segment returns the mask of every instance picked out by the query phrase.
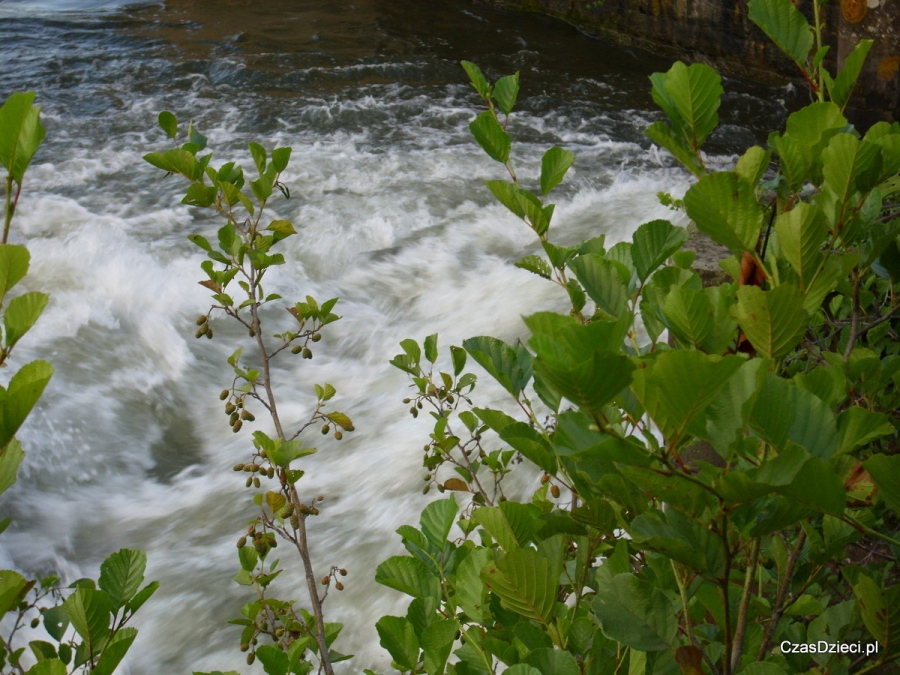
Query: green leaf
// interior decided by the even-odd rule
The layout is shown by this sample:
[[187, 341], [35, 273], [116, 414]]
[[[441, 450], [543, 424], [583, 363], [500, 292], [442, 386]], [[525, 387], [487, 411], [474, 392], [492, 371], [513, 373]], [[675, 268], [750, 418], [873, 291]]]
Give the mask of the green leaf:
[[454, 652], [459, 659], [459, 663], [454, 666], [458, 675], [494, 675], [495, 669], [491, 655], [480, 646], [484, 640], [480, 627], [468, 627], [461, 631], [464, 638], [461, 647]]
[[882, 413], [872, 412], [858, 406], [853, 406], [841, 412], [837, 420], [837, 426], [839, 437], [838, 449], [836, 454], [844, 454], [865, 446], [877, 438], [893, 434], [894, 430], [887, 416]]
[[447, 537], [453, 525], [458, 509], [455, 499], [451, 496], [450, 498], [433, 502], [426, 507], [421, 514], [420, 525], [423, 534], [436, 548], [443, 549], [447, 542]]
[[39, 640], [33, 640], [28, 643], [28, 645], [37, 660], [39, 661], [47, 659], [57, 658], [58, 656], [56, 648], [54, 645], [48, 642]]
[[264, 202], [270, 197], [273, 191], [273, 181], [266, 176], [262, 176], [258, 179], [250, 182], [251, 191], [259, 202]]
[[174, 148], [163, 153], [155, 152], [144, 155], [143, 159], [152, 165], [169, 173], [179, 174], [193, 181], [199, 181], [203, 173], [202, 167], [194, 154], [182, 148]]
[[253, 545], [240, 547], [238, 550], [241, 567], [245, 572], [253, 572], [258, 562], [258, 553]]
[[257, 657], [262, 664], [266, 675], [285, 675], [289, 672], [290, 662], [288, 654], [283, 651], [274, 645], [261, 645], [256, 650]]
[[218, 188], [214, 186], [207, 186], [199, 182], [195, 182], [191, 184], [182, 200], [184, 204], [203, 208], [211, 206], [215, 201], [218, 194]]
[[[824, 183], [817, 201], [827, 216], [833, 231], [837, 231], [845, 242], [852, 242], [858, 228], [845, 227], [856, 218], [856, 206], [860, 198], [856, 193], [860, 191], [867, 191], [873, 187], [881, 171], [881, 157], [878, 144], [867, 141], [859, 141], [849, 134], [836, 134], [822, 153]], [[873, 212], [878, 213], [881, 208], [875, 208]]]
[[293, 148], [287, 147], [282, 148], [277, 148], [271, 152], [271, 162], [275, 169], [276, 173], [280, 173], [285, 170], [289, 162]]
[[499, 435], [501, 439], [543, 470], [550, 474], [555, 474], [557, 470], [556, 458], [552, 447], [546, 439], [530, 426], [522, 422], [516, 422], [505, 427]]
[[575, 161], [575, 156], [571, 151], [555, 146], [545, 152], [542, 158], [541, 171], [541, 192], [546, 195], [563, 180], [566, 173]]
[[418, 662], [419, 650], [419, 643], [412, 625], [405, 617], [383, 616], [377, 621], [375, 626], [379, 636], [381, 646], [387, 650], [395, 662], [404, 670], [413, 670]]
[[33, 361], [23, 366], [11, 379], [6, 393], [5, 400], [0, 401], [0, 447], [4, 447], [9, 442], [30, 413], [49, 381], [53, 373], [53, 367], [45, 361]]
[[661, 121], [657, 121], [644, 131], [645, 135], [658, 145], [666, 149], [681, 163], [698, 178], [703, 176], [705, 172], [699, 161], [697, 154], [687, 147], [686, 142], [673, 128]]
[[356, 430], [350, 418], [345, 413], [335, 411], [326, 414], [325, 416], [333, 423], [339, 426], [347, 432]]
[[792, 114], [788, 118], [784, 137], [779, 142], [777, 133], [770, 136], [769, 143], [782, 157], [782, 169], [785, 169], [784, 163], [786, 159], [783, 146], [787, 147], [792, 162], [796, 164], [794, 177], [790, 179], [792, 188], [798, 189], [804, 182], [812, 182], [817, 185], [821, 182], [820, 158], [823, 150], [834, 136], [846, 128], [847, 121], [837, 106], [830, 102], [818, 102], [809, 105]]
[[481, 577], [490, 590], [500, 598], [503, 607], [548, 626], [552, 616], [557, 594], [557, 581], [552, 575], [550, 561], [540, 556], [537, 551], [531, 548], [524, 548], [509, 553], [497, 563], [491, 562], [482, 570]]
[[878, 493], [886, 504], [896, 513], [900, 514], [900, 455], [892, 455], [876, 454], [862, 464], [870, 474], [878, 489]]
[[91, 675], [112, 675], [122, 660], [134, 641], [137, 635], [137, 630], [130, 627], [125, 627], [118, 630], [109, 642], [104, 648], [100, 658], [91, 672]]
[[802, 68], [808, 58], [814, 43], [814, 38], [811, 26], [801, 12], [788, 0], [752, 0], [748, 3], [750, 20], [757, 24], [775, 44]]
[[[60, 660], [54, 658], [41, 660], [24, 673], [27, 675], [67, 675], [67, 669], [64, 663]], [[98, 672], [95, 668], [92, 673]]]
[[523, 542], [519, 540], [519, 536], [528, 541], [522, 530], [517, 535], [503, 511], [498, 507], [484, 507], [476, 510], [471, 519], [475, 525], [482, 526], [497, 542], [506, 552], [511, 552], [520, 548]]
[[524, 269], [545, 279], [551, 279], [552, 270], [547, 262], [538, 256], [534, 255], [529, 255], [516, 262], [514, 266]]
[[443, 675], [447, 661], [460, 626], [456, 621], [448, 619], [437, 619], [422, 631], [421, 643], [424, 654], [424, 665], [427, 675]]
[[272, 221], [265, 229], [274, 232], [276, 235], [276, 241], [280, 240], [297, 233], [296, 230], [290, 221], [281, 219], [277, 219]]
[[778, 488], [778, 492], [792, 499], [818, 511], [831, 514], [840, 517], [844, 513], [846, 494], [840, 478], [834, 471], [830, 463], [816, 457], [812, 457], [805, 462], [791, 483], [786, 486]]
[[6, 293], [22, 279], [28, 271], [30, 260], [30, 254], [26, 247], [20, 245], [6, 244], [0, 244], [0, 305], [2, 303]]
[[[642, 490], [653, 495], [655, 499], [675, 507], [687, 513], [698, 516], [707, 508], [715, 508], [715, 503], [710, 493], [685, 480], [680, 475], [663, 475], [651, 468], [630, 466], [619, 464], [618, 468], [621, 474]], [[689, 542], [693, 549], [696, 542]], [[636, 520], [631, 524], [636, 527]], [[637, 536], [636, 529], [632, 535]]]
[[[314, 448], [308, 447], [303, 447], [298, 440], [284, 441], [277, 439], [266, 449], [269, 460], [277, 466], [284, 468], [288, 468], [291, 462], [302, 457], [314, 454], [318, 451]], [[326, 415], [330, 420], [331, 415], [339, 416], [343, 413], [330, 413]], [[256, 439], [261, 432], [257, 431], [253, 433]]]
[[92, 651], [97, 651], [102, 648], [104, 642], [108, 639], [113, 604], [109, 594], [101, 590], [97, 590], [81, 587], [69, 596], [62, 605], [75, 629]]
[[[190, 144], [196, 148], [195, 153], [205, 149], [207, 144], [207, 138], [194, 126], [193, 122], [190, 122], [188, 132], [188, 140]], [[207, 155], [204, 165], [208, 164], [209, 159], [212, 155]]]
[[70, 623], [68, 614], [62, 605], [47, 608], [42, 617], [44, 627], [49, 635], [59, 642], [61, 642]]
[[739, 159], [733, 171], [754, 186], [758, 185], [768, 166], [771, 159], [772, 151], [767, 151], [758, 146], [751, 146]]
[[722, 93], [721, 78], [712, 68], [704, 64], [697, 63], [687, 66], [679, 61], [672, 66], [665, 76], [665, 87], [683, 124], [682, 131], [690, 148], [696, 152], [718, 124], [718, 110]]
[[500, 125], [493, 113], [487, 111], [479, 115], [469, 126], [470, 131], [481, 146], [492, 159], [505, 164], [509, 159], [511, 144], [510, 137]]
[[651, 87], [651, 95], [654, 101], [665, 114], [671, 124], [670, 131], [674, 131], [683, 147], [687, 149], [684, 144], [685, 138], [683, 131], [684, 122], [667, 87], [667, 73], [657, 72], [650, 75]]
[[803, 308], [803, 303], [796, 285], [785, 283], [769, 291], [765, 291], [756, 286], [742, 286], [737, 290], [738, 301], [732, 310], [733, 314], [752, 345], [760, 355], [769, 358], [779, 358], [786, 355], [794, 348], [806, 329], [809, 315]]
[[22, 595], [26, 590], [27, 582], [25, 578], [17, 572], [9, 570], [0, 570], [0, 617], [17, 605]]
[[264, 147], [259, 144], [251, 141], [248, 146], [257, 169], [260, 175], [265, 174], [267, 159], [267, 153]]
[[632, 389], [650, 416], [660, 429], [667, 440], [672, 441], [681, 437], [693, 420], [702, 414], [744, 362], [743, 358], [735, 355], [723, 357], [685, 350], [664, 351], [654, 360], [645, 362], [635, 371]]
[[177, 135], [177, 119], [175, 115], [169, 111], [161, 111], [158, 116], [158, 123], [160, 127], [170, 139], [175, 139]]
[[842, 280], [846, 279], [849, 271], [854, 265], [853, 260], [855, 256], [844, 256], [832, 253], [825, 261], [819, 272], [803, 295], [803, 309], [812, 316], [821, 308], [822, 302], [827, 295], [837, 287]]
[[[558, 339], [546, 334], [535, 334], [530, 342], [537, 354], [534, 366], [542, 382], [578, 405], [585, 407], [590, 412], [597, 413], [630, 383], [634, 365], [628, 357], [615, 351], [605, 350], [599, 344], [595, 349], [567, 339]], [[598, 322], [599, 326], [619, 326], [618, 322]], [[631, 319], [626, 315], [625, 323]]]
[[[541, 242], [542, 247], [547, 254], [550, 262], [554, 268], [561, 269], [569, 259], [580, 252], [583, 253], [602, 253], [602, 251], [593, 250], [589, 251], [580, 251], [578, 247], [565, 247], [557, 246], [549, 242]], [[598, 247], [602, 249], [603, 235], [590, 241], [598, 242]]]
[[481, 571], [487, 564], [491, 557], [491, 551], [486, 548], [477, 548], [469, 553], [456, 570], [455, 599], [460, 607], [471, 620], [481, 623], [490, 615], [489, 603], [485, 586], [480, 575]]
[[468, 61], [460, 61], [461, 65], [468, 75], [472, 85], [482, 98], [489, 99], [491, 92], [491, 88], [488, 83], [481, 70], [476, 64]]
[[0, 450], [0, 495], [16, 482], [18, 468], [24, 458], [25, 454], [19, 442], [14, 439], [7, 443], [7, 445]]
[[745, 363], [727, 383], [707, 409], [707, 437], [721, 456], [729, 456], [732, 444], [739, 438], [743, 438], [749, 410], [752, 406], [754, 396], [765, 378], [765, 362], [761, 359], [752, 359]]
[[569, 278], [565, 288], [569, 296], [572, 307], [576, 312], [581, 312], [585, 305], [587, 300], [587, 297], [582, 287], [576, 279]]
[[869, 51], [874, 41], [864, 38], [857, 43], [850, 54], [845, 58], [843, 68], [833, 81], [829, 82], [830, 78], [826, 80], [829, 95], [833, 103], [843, 111], [855, 86]]
[[540, 356], [536, 363], [536, 369], [541, 378], [554, 389], [574, 403], [585, 408], [587, 412], [595, 414], [602, 412], [603, 407], [630, 384], [635, 366], [625, 355], [608, 352], [595, 352], [591, 357], [579, 362], [571, 362], [568, 358], [558, 359], [556, 355], [545, 353]]
[[828, 234], [828, 230], [824, 215], [818, 207], [801, 201], [794, 209], [778, 216], [775, 222], [775, 228], [782, 251], [788, 261], [797, 273], [799, 278], [799, 291], [805, 293], [824, 260], [821, 249]]
[[[530, 652], [525, 658], [523, 664], [526, 668], [531, 667], [538, 670], [535, 671], [547, 675], [581, 675], [582, 671], [572, 654], [568, 651], [549, 648], [538, 648]], [[512, 673], [511, 668], [504, 673]]]
[[463, 346], [470, 356], [490, 374], [509, 392], [517, 398], [531, 379], [532, 375], [532, 358], [525, 348], [520, 345], [511, 346], [494, 337], [481, 336], [467, 339], [463, 342]]
[[510, 667], [505, 671], [505, 675], [542, 675], [542, 671], [530, 665], [520, 663]]
[[670, 601], [660, 590], [630, 574], [620, 574], [613, 577], [610, 582], [600, 588], [592, 605], [594, 612], [602, 624], [604, 635], [636, 650], [647, 652], [660, 651], [674, 647], [678, 626], [677, 612]]
[[677, 339], [698, 349], [704, 344], [714, 328], [715, 319], [712, 304], [706, 294], [701, 291], [682, 287], [674, 287], [666, 297], [663, 307], [664, 314], [668, 320], [667, 325]]
[[451, 346], [451, 355], [454, 367], [454, 376], [458, 377], [465, 367], [467, 355], [464, 349], [456, 346]]
[[145, 552], [138, 550], [120, 549], [119, 551], [108, 556], [100, 568], [99, 587], [108, 593], [113, 602], [115, 608], [120, 607], [132, 599], [137, 592], [143, 582], [147, 559]]
[[434, 363], [438, 357], [438, 350], [437, 346], [438, 338], [438, 334], [431, 334], [425, 338], [424, 345], [425, 357], [430, 363]]
[[813, 394], [788, 381], [768, 373], [756, 399], [748, 422], [759, 437], [781, 450], [785, 449], [787, 442], [791, 441], [804, 448], [814, 457], [829, 459], [836, 453], [838, 445], [838, 433], [833, 413], [827, 404]]
[[[668, 510], [669, 522], [665, 522], [659, 512], [641, 514], [631, 522], [629, 532], [636, 542], [640, 543], [642, 548], [648, 548], [704, 574], [719, 575], [724, 569], [724, 551], [720, 542], [712, 534], [696, 521], [673, 510]], [[670, 478], [670, 495], [673, 487], [683, 494], [681, 500], [691, 499], [687, 493], [690, 484], [677, 478]], [[704, 507], [712, 505], [713, 499], [710, 494], [693, 488], [695, 492], [706, 495]], [[702, 513], [701, 503], [696, 503], [691, 506], [691, 512], [698, 515]], [[653, 490], [654, 485], [642, 489]], [[640, 474], [634, 474], [634, 478], [640, 478]], [[682, 484], [676, 488], [677, 482]]]
[[588, 254], [580, 256], [569, 262], [569, 266], [573, 271], [586, 292], [597, 305], [597, 308], [616, 320], [626, 309], [628, 298], [628, 281], [630, 277], [630, 271], [622, 264], [596, 254]]
[[40, 106], [33, 106], [35, 92], [22, 93], [18, 92], [10, 95], [0, 109], [0, 163], [5, 167], [15, 183], [21, 185], [24, 174], [38, 148], [44, 139], [46, 132], [40, 121]]
[[687, 241], [688, 235], [685, 229], [676, 227], [666, 220], [656, 220], [643, 224], [636, 230], [633, 236], [632, 257], [639, 279], [643, 282], [676, 251]]
[[509, 181], [499, 180], [493, 180], [484, 182], [497, 199], [512, 212], [520, 218], [524, 219], [540, 236], [548, 230], [553, 210], [553, 205], [544, 207], [538, 197], [534, 194]]
[[10, 301], [4, 316], [4, 323], [6, 331], [6, 346], [10, 350], [18, 341], [34, 324], [43, 312], [49, 298], [48, 294], [37, 292], [29, 292], [17, 297]]
[[493, 96], [497, 102], [498, 106], [505, 115], [509, 115], [514, 107], [519, 91], [519, 74], [517, 71], [514, 75], [502, 77], [498, 79], [493, 88]]
[[871, 634], [879, 644], [882, 659], [888, 659], [897, 655], [900, 650], [900, 617], [900, 595], [898, 586], [894, 586], [888, 589], [881, 589], [875, 581], [865, 574], [860, 574], [858, 578], [852, 587], [858, 601], [863, 621]]
[[473, 408], [473, 410], [482, 421], [491, 429], [498, 433], [507, 426], [516, 422], [516, 420], [505, 413], [501, 411], [490, 409]]
[[739, 256], [745, 251], [754, 251], [758, 240], [763, 218], [763, 212], [756, 198], [753, 185], [735, 172], [719, 172], [706, 175], [688, 190], [684, 198], [686, 212], [700, 230], [719, 243], [725, 246], [734, 254]]
[[418, 559], [402, 556], [396, 556], [387, 559], [377, 567], [375, 578], [376, 582], [415, 597], [428, 598], [432, 597], [437, 598], [440, 593], [439, 582], [425, 562]]
[[525, 218], [525, 210], [521, 195], [524, 191], [518, 186], [510, 181], [502, 180], [485, 181], [485, 184], [496, 198], [513, 213], [520, 218]]
[[779, 156], [781, 173], [792, 190], [799, 190], [805, 182], [814, 179], [810, 174], [814, 159], [812, 150], [801, 141], [790, 135], [781, 136], [777, 134], [772, 134], [769, 139], [769, 144]]

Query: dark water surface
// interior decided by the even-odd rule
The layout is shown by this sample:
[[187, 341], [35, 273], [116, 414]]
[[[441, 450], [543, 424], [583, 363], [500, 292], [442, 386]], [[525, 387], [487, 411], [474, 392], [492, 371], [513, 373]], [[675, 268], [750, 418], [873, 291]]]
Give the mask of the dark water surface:
[[[657, 204], [658, 190], [682, 195], [690, 180], [665, 154], [652, 148], [641, 132], [655, 118], [646, 76], [669, 65], [651, 55], [591, 40], [565, 25], [532, 15], [508, 14], [460, 0], [304, 0], [185, 2], [128, 6], [111, 2], [0, 0], [0, 100], [15, 90], [35, 89], [49, 134], [27, 177], [14, 237], [29, 244], [33, 261], [26, 288], [51, 292], [51, 303], [17, 358], [48, 358], [58, 372], [21, 436], [28, 453], [19, 481], [1, 502], [16, 524], [0, 538], [0, 564], [37, 572], [58, 569], [68, 578], [93, 575], [106, 554], [123, 546], [145, 548], [162, 590], [138, 615], [139, 636], [122, 672], [140, 675], [241, 668], [237, 629], [223, 625], [250, 598], [231, 579], [238, 567], [234, 543], [253, 510], [249, 494], [229, 468], [247, 455], [248, 436], [231, 434], [216, 393], [231, 382], [223, 363], [243, 336], [217, 323], [213, 342], [193, 340], [194, 318], [209, 307], [196, 249], [185, 240], [191, 232], [213, 233], [218, 222], [180, 203], [179, 184], [141, 162], [143, 153], [167, 146], [154, 120], [163, 108], [194, 121], [208, 135], [217, 160], [248, 160], [246, 141], [295, 147], [286, 177], [293, 199], [274, 203], [274, 214], [292, 220], [302, 233], [285, 244], [286, 265], [276, 271], [272, 289], [289, 298], [340, 296], [340, 320], [310, 362], [285, 361], [276, 373], [286, 418], [299, 422], [314, 404], [312, 382], [332, 382], [340, 392], [334, 403], [353, 417], [357, 430], [342, 442], [309, 438], [321, 451], [306, 461], [305, 490], [326, 495], [321, 517], [311, 522], [316, 565], [348, 567], [347, 590], [328, 598], [327, 616], [348, 624], [336, 648], [359, 655], [344, 672], [389, 668], [372, 627], [380, 615], [403, 611], [404, 599], [372, 582], [375, 564], [400, 550], [396, 527], [416, 520], [422, 507], [420, 449], [430, 429], [405, 415], [406, 377], [387, 366], [401, 339], [439, 332], [445, 347], [472, 335], [523, 336], [521, 314], [563, 306], [555, 289], [511, 264], [536, 248], [525, 227], [493, 202], [481, 182], [503, 174], [473, 143], [466, 127], [480, 105], [457, 61], [478, 62], [491, 78], [521, 70], [520, 111], [510, 124], [519, 176], [536, 181], [541, 153], [552, 143], [572, 149], [579, 159], [558, 196], [552, 240], [565, 244], [604, 232], [615, 242], [651, 218], [682, 218]], [[725, 165], [784, 117], [787, 93], [726, 81], [721, 128], [708, 143], [712, 166]], [[303, 597], [301, 578], [293, 564], [278, 591], [284, 597]], [[498, 404], [504, 397], [486, 382], [479, 387], [479, 405]]]

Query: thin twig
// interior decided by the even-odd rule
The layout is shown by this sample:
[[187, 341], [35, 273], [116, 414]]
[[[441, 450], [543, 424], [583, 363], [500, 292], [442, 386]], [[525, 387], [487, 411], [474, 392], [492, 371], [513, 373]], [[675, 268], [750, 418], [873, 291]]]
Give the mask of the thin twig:
[[806, 540], [806, 532], [801, 528], [794, 548], [790, 553], [783, 576], [779, 579], [779, 583], [774, 603], [775, 610], [764, 632], [764, 638], [757, 652], [756, 660], [761, 661], [770, 648], [772, 638], [783, 613], [787, 606], [785, 602], [795, 566]]
[[744, 641], [749, 617], [748, 612], [751, 593], [750, 591], [754, 575], [758, 562], [760, 547], [760, 539], [754, 539], [752, 546], [749, 563], [746, 567], [744, 585], [738, 611], [737, 621], [731, 658], [731, 668], [733, 672], [737, 670], [742, 654]]

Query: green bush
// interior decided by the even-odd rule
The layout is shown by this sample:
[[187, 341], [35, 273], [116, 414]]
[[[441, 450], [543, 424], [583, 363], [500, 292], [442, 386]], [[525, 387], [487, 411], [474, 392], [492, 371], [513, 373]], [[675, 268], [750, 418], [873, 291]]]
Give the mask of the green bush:
[[[288, 188], [278, 180], [290, 161], [291, 148], [277, 148], [270, 153], [256, 142], [248, 145], [259, 178], [246, 183], [243, 168], [231, 161], [217, 168], [211, 167], [212, 153], [202, 154], [208, 140], [190, 124], [184, 142], [166, 151], [147, 154], [144, 159], [157, 168], [190, 180], [183, 203], [212, 210], [227, 221], [218, 231], [215, 246], [199, 233], [189, 239], [206, 253], [201, 284], [213, 291], [211, 308], [197, 319], [196, 338], [213, 338], [211, 319], [218, 313], [241, 325], [248, 334], [248, 351], [239, 346], [227, 360], [232, 372], [231, 384], [219, 394], [231, 429], [237, 434], [245, 423], [256, 419], [251, 407], [268, 417], [275, 434], [253, 431], [253, 451], [249, 461], [234, 465], [234, 470], [246, 475], [245, 486], [255, 491], [252, 498], [260, 511], [237, 541], [240, 566], [235, 582], [253, 588], [255, 598], [241, 609], [241, 616], [229, 622], [242, 627], [240, 647], [252, 665], [258, 657], [267, 672], [311, 673], [316, 660], [319, 671], [331, 675], [333, 663], [350, 658], [330, 648], [343, 625], [326, 622], [321, 607], [330, 589], [342, 590], [346, 570], [333, 565], [325, 576], [315, 574], [309, 552], [305, 519], [320, 514], [317, 506], [324, 496], [302, 497], [298, 483], [305, 473], [292, 463], [317, 451], [301, 442], [300, 435], [313, 426], [338, 440], [355, 428], [347, 414], [327, 407], [336, 390], [330, 383], [314, 384], [317, 404], [309, 418], [290, 430], [278, 412], [279, 392], [272, 364], [280, 356], [290, 355], [312, 360], [324, 327], [340, 318], [333, 311], [337, 297], [320, 303], [310, 296], [287, 306], [287, 324], [272, 335], [273, 316], [267, 311], [268, 304], [282, 305], [280, 295], [263, 290], [268, 272], [286, 261], [276, 250], [280, 242], [297, 233], [289, 220], [267, 218], [266, 205], [276, 190], [289, 198]], [[273, 596], [271, 585], [281, 572], [280, 561], [267, 558], [281, 539], [299, 555], [307, 586], [308, 610]], [[159, 114], [159, 125], [173, 141], [177, 138], [178, 122], [170, 112]], [[264, 638], [272, 644], [258, 644]]]
[[[113, 673], [137, 636], [137, 629], [124, 626], [157, 589], [157, 581], [142, 586], [147, 558], [143, 552], [124, 549], [110, 555], [100, 566], [99, 583], [83, 578], [62, 589], [55, 574], [30, 580], [15, 570], [0, 570], [0, 620], [8, 616], [9, 633], [0, 636], [0, 672], [30, 675], [65, 675], [78, 672], [105, 675]], [[11, 224], [19, 200], [26, 170], [45, 135], [33, 92], [12, 94], [0, 108], [0, 165], [6, 168], [4, 226], [0, 248], [0, 305], [3, 309], [0, 366], [6, 366], [18, 341], [36, 324], [48, 301], [47, 294], [31, 291], [14, 297], [3, 307], [8, 294], [27, 273], [31, 259], [27, 247], [7, 243]], [[13, 485], [25, 453], [14, 436], [35, 405], [54, 372], [46, 361], [33, 361], [22, 366], [0, 390], [0, 494]], [[26, 626], [35, 629], [42, 625], [49, 640], [29, 640], [26, 646], [18, 636]], [[12, 523], [10, 517], [0, 521], [0, 533]], [[26, 649], [35, 663], [26, 670]]]
[[[487, 108], [469, 126], [476, 140], [509, 177], [486, 183], [492, 194], [536, 234], [545, 256], [527, 256], [516, 265], [559, 286], [570, 307], [562, 314], [543, 312], [526, 317], [528, 347], [482, 335], [451, 349], [447, 369], [440, 369], [436, 335], [405, 342], [392, 364], [411, 375], [413, 416], [426, 409], [435, 423], [425, 455], [428, 486], [465, 495], [461, 508], [454, 497], [434, 502], [423, 511], [419, 526], [398, 529], [409, 555], [390, 558], [377, 569], [376, 581], [413, 597], [406, 615], [381, 617], [377, 633], [399, 672], [468, 675], [494, 673], [686, 673], [877, 673], [900, 655], [897, 572], [900, 471], [897, 409], [900, 379], [894, 316], [900, 308], [896, 285], [900, 275], [900, 124], [878, 123], [861, 136], [842, 114], [870, 44], [861, 42], [835, 78], [824, 68], [817, 13], [815, 28], [786, 0], [752, 0], [750, 15], [800, 66], [818, 100], [789, 117], [785, 131], [769, 136], [769, 148], [748, 148], [731, 171], [708, 172], [701, 145], [717, 126], [722, 84], [709, 66], [681, 64], [651, 77], [653, 98], [666, 116], [646, 132], [698, 178], [680, 202], [662, 194], [664, 202], [683, 209], [699, 229], [733, 254], [721, 264], [733, 281], [705, 288], [692, 267], [686, 232], [661, 219], [643, 224], [629, 241], [607, 247], [602, 236], [569, 247], [552, 244], [553, 191], [575, 159], [569, 151], [552, 147], [543, 157], [537, 190], [518, 180], [506, 126], [518, 94], [518, 75], [489, 83], [475, 64], [462, 63]], [[469, 356], [508, 392], [517, 417], [473, 402], [476, 376], [464, 370]], [[521, 457], [543, 472], [530, 501], [508, 500], [502, 481]]]

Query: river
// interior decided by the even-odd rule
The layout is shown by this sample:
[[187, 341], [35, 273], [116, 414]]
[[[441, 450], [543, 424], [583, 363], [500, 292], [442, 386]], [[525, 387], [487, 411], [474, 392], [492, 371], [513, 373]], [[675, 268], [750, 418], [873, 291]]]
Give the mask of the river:
[[[475, 60], [493, 77], [521, 70], [520, 110], [510, 124], [519, 174], [534, 182], [543, 150], [556, 143], [575, 151], [578, 161], [558, 194], [552, 240], [565, 244], [603, 233], [616, 242], [651, 218], [683, 218], [658, 204], [656, 192], [684, 193], [689, 176], [643, 137], [642, 130], [655, 118], [647, 76], [670, 65], [653, 55], [588, 39], [566, 25], [531, 15], [508, 14], [460, 0], [336, 0], [204, 1], [133, 5], [104, 0], [0, 0], [0, 100], [16, 90], [35, 89], [48, 135], [27, 176], [12, 239], [29, 245], [33, 263], [23, 287], [52, 294], [46, 313], [16, 351], [15, 363], [45, 357], [57, 373], [20, 436], [28, 454], [15, 484], [0, 505], [16, 522], [0, 539], [0, 565], [40, 572], [59, 570], [67, 580], [96, 575], [99, 562], [118, 547], [143, 548], [149, 556], [148, 578], [160, 580], [162, 588], [134, 620], [141, 632], [120, 673], [133, 675], [243, 669], [237, 628], [224, 625], [249, 598], [231, 579], [238, 569], [235, 542], [254, 508], [232, 464], [248, 456], [249, 433], [232, 434], [217, 393], [231, 382], [224, 360], [246, 335], [215, 322], [216, 339], [196, 341], [194, 319], [210, 305], [199, 264], [203, 256], [185, 237], [194, 232], [214, 234], [218, 221], [180, 203], [182, 185], [141, 161], [143, 153], [168, 147], [155, 117], [164, 108], [199, 125], [219, 159], [237, 159], [250, 166], [247, 141], [295, 148], [285, 180], [292, 197], [274, 202], [274, 212], [293, 221], [300, 233], [283, 247], [289, 264], [274, 270], [271, 290], [293, 299], [339, 297], [340, 321], [329, 328], [312, 361], [288, 360], [277, 372], [287, 417], [299, 421], [314, 403], [313, 383], [332, 382], [339, 392], [333, 404], [352, 416], [357, 430], [340, 442], [314, 434], [319, 454], [304, 460], [308, 495], [324, 494], [320, 517], [310, 521], [313, 554], [319, 570], [335, 565], [349, 569], [344, 593], [331, 593], [325, 607], [328, 618], [348, 624], [335, 648], [358, 655], [341, 672], [390, 669], [372, 626], [382, 614], [404, 612], [405, 598], [373, 582], [376, 563], [402, 551], [395, 528], [416, 521], [428, 498], [422, 496], [421, 445], [428, 441], [429, 424], [406, 413], [407, 377], [387, 364], [401, 339], [439, 332], [443, 348], [484, 333], [511, 340], [523, 335], [522, 314], [564, 306], [555, 287], [512, 265], [537, 247], [525, 227], [491, 199], [482, 181], [504, 176], [471, 139], [467, 126], [480, 105], [457, 62]], [[720, 127], [708, 145], [712, 164], [725, 166], [785, 115], [789, 92], [728, 81]], [[301, 579], [294, 564], [279, 582], [281, 597], [303, 597]], [[497, 404], [504, 399], [483, 372], [478, 404]]]

